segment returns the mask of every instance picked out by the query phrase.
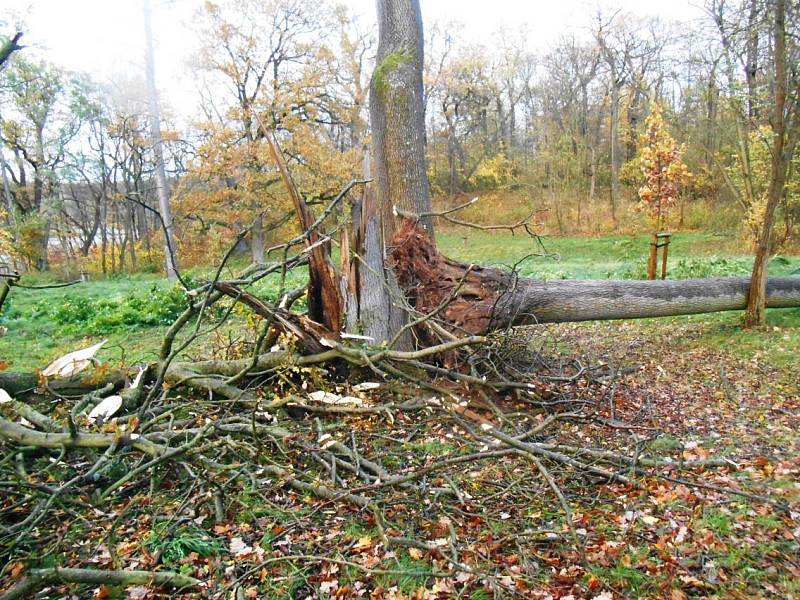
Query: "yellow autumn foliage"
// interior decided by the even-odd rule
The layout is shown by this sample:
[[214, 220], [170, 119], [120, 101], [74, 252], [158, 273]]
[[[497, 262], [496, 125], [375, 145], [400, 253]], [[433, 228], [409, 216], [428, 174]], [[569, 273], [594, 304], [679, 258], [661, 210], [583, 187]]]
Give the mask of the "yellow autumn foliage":
[[[772, 131], [769, 126], [764, 125], [750, 132], [748, 138], [750, 177], [752, 188], [752, 199], [744, 203], [743, 236], [748, 242], [754, 242], [757, 238], [763, 222], [771, 173], [771, 153]], [[800, 171], [800, 156], [796, 152], [790, 167], [790, 176], [786, 182], [784, 200], [778, 208], [778, 215], [800, 211], [800, 179], [797, 175]], [[745, 176], [739, 163], [733, 161], [731, 166], [727, 167], [727, 173], [730, 180], [737, 189], [742, 190], [745, 185]]]

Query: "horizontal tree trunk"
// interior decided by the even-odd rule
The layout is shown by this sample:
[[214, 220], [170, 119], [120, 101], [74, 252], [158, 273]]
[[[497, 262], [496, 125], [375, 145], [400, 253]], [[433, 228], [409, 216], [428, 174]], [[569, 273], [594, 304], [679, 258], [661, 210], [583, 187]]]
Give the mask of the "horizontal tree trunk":
[[[644, 318], [738, 310], [745, 309], [750, 285], [750, 277], [722, 277], [704, 279], [641, 281], [600, 280], [596, 281], [564, 280], [546, 281], [521, 277], [499, 303], [495, 316], [496, 325]], [[767, 308], [800, 307], [800, 277], [772, 277], [767, 282]]]
[[19, 598], [32, 597], [34, 593], [46, 585], [56, 583], [66, 583], [100, 585], [124, 585], [165, 586], [175, 588], [195, 587], [201, 582], [193, 577], [174, 572], [166, 571], [157, 572], [145, 571], [112, 571], [88, 569], [53, 567], [55, 568], [37, 569], [31, 570], [25, 578], [0, 596], [0, 600], [14, 600]]
[[[112, 383], [115, 389], [119, 389], [125, 384], [126, 376], [122, 371], [114, 370], [95, 378], [82, 376], [81, 374], [61, 379], [52, 380], [47, 383], [47, 387], [52, 391], [65, 396], [73, 396], [85, 394], [105, 387]], [[29, 372], [18, 372], [6, 371], [0, 373], [0, 387], [13, 397], [24, 397], [36, 392], [40, 387], [41, 382], [37, 373]]]
[[[519, 277], [508, 271], [458, 263], [440, 254], [424, 232], [409, 220], [392, 239], [392, 266], [409, 302], [418, 312], [426, 314], [433, 312], [454, 333], [461, 335], [475, 335], [510, 326], [542, 323], [658, 317], [745, 309], [750, 277], [732, 277], [668, 281], [562, 280], [549, 281]], [[767, 307], [800, 307], [800, 277], [777, 277], [769, 279], [767, 290]]]

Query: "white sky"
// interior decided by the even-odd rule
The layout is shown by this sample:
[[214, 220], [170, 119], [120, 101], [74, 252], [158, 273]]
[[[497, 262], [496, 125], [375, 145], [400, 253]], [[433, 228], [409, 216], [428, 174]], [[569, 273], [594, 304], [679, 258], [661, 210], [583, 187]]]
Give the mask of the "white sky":
[[[126, 78], [143, 72], [143, 25], [141, 0], [3, 0], [0, 16], [6, 22], [2, 33], [9, 34], [16, 18], [21, 18], [25, 25], [24, 44], [28, 46], [27, 52], [41, 56], [67, 69], [86, 72], [102, 82], [118, 76]], [[571, 33], [581, 36], [602, 4], [605, 15], [619, 8], [641, 16], [656, 15], [666, 20], [694, 21], [702, 16], [702, 0], [490, 0], [421, 0], [424, 23], [457, 21], [463, 24], [462, 34], [469, 40], [491, 45], [493, 34], [501, 27], [526, 30], [530, 48], [544, 48], [562, 34]], [[151, 0], [154, 13], [154, 33], [156, 40], [156, 74], [158, 85], [177, 113], [193, 113], [197, 95], [191, 71], [187, 65], [194, 47], [191, 25], [193, 13], [202, 5], [202, 0]], [[374, 0], [342, 0], [369, 23], [374, 23]]]

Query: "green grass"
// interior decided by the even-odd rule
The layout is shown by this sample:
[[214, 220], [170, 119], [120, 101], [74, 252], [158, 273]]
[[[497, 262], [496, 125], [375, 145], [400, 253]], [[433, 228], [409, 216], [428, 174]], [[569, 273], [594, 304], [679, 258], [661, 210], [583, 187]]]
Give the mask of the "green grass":
[[397, 586], [399, 592], [408, 595], [412, 594], [421, 587], [425, 586], [428, 579], [424, 574], [430, 570], [430, 565], [423, 561], [419, 561], [412, 559], [408, 555], [403, 555], [393, 561], [385, 561], [382, 565], [382, 569], [404, 571], [403, 575], [387, 574], [382, 574], [375, 577], [376, 586], [386, 587]]
[[[83, 283], [68, 287], [49, 289], [29, 289], [14, 287], [4, 305], [0, 321], [0, 327], [6, 328], [5, 335], [0, 335], [0, 361], [14, 370], [41, 369], [54, 359], [67, 352], [90, 345], [105, 337], [109, 340], [97, 357], [103, 361], [128, 364], [156, 359], [161, 339], [171, 323], [188, 306], [189, 298], [179, 286], [157, 276], [138, 274]], [[279, 277], [272, 277], [259, 282], [250, 289], [255, 294], [270, 300], [275, 300], [279, 289]], [[287, 278], [286, 286], [289, 290], [302, 284], [305, 277], [304, 270], [299, 269]], [[45, 285], [53, 282], [49, 277], [27, 276], [20, 282], [26, 285]], [[200, 282], [211, 273], [194, 272], [190, 274], [190, 282]]]
[[[154, 321], [146, 325], [141, 320], [137, 322], [112, 324], [107, 317], [128, 312], [130, 298], [139, 298], [153, 290], [166, 293], [171, 286], [164, 280], [150, 276], [134, 276], [90, 282], [70, 287], [44, 290], [12, 289], [0, 319], [0, 324], [8, 330], [0, 339], [0, 360], [10, 363], [13, 370], [41, 368], [61, 354], [95, 342], [104, 337], [110, 338], [100, 357], [113, 362], [152, 359], [168, 323]], [[22, 283], [39, 284], [44, 283], [39, 279], [24, 278]], [[104, 317], [96, 311], [103, 306]], [[148, 308], [143, 303], [141, 311]]]
[[734, 522], [734, 515], [728, 511], [715, 508], [711, 508], [706, 510], [698, 523], [698, 527], [711, 529], [717, 536], [726, 537], [731, 534]]
[[[13, 289], [0, 317], [0, 326], [8, 330], [0, 338], [0, 362], [16, 370], [41, 368], [60, 355], [105, 338], [110, 339], [99, 355], [100, 360], [127, 364], [155, 359], [161, 339], [169, 323], [188, 301], [182, 291], [160, 277], [142, 274], [88, 282], [71, 287], [45, 290]], [[565, 237], [544, 238], [543, 244], [525, 235], [467, 230], [462, 232], [441, 231], [437, 239], [443, 252], [456, 259], [488, 265], [514, 265], [527, 256], [517, 267], [523, 275], [547, 278], [637, 278], [643, 276], [649, 247], [649, 236]], [[778, 368], [791, 365], [800, 351], [800, 309], [768, 311], [769, 329], [742, 331], [740, 327], [741, 314], [735, 312], [649, 320], [641, 323], [645, 333], [650, 326], [657, 328], [691, 324], [698, 334], [690, 339], [678, 339], [674, 342], [690, 348], [699, 343], [711, 349], [730, 351], [743, 357], [764, 354]], [[730, 251], [743, 249], [735, 240], [708, 233], [681, 233], [674, 236], [670, 249], [669, 277], [674, 278], [749, 274], [752, 257]], [[769, 268], [772, 275], [800, 274], [800, 256], [774, 258]], [[259, 282], [251, 291], [268, 299], [275, 299], [279, 286], [278, 277], [270, 277]], [[286, 286], [290, 289], [304, 283], [305, 269], [299, 269], [289, 275]], [[192, 270], [188, 275], [195, 282], [211, 277], [212, 268]], [[52, 281], [52, 276], [27, 276], [22, 283], [39, 284]], [[244, 317], [238, 314], [234, 320], [240, 327], [244, 322]]]
[[[549, 278], [579, 279], [644, 278], [649, 249], [650, 238], [646, 235], [594, 237], [544, 237], [539, 241], [526, 235], [466, 231], [462, 233], [442, 232], [436, 237], [441, 250], [450, 257], [467, 262], [479, 262], [484, 265], [514, 265], [525, 256], [546, 253], [550, 256], [531, 256], [518, 266], [521, 274]], [[668, 277], [675, 278], [744, 275], [749, 274], [752, 264], [752, 256], [735, 252], [745, 247], [725, 237], [707, 233], [680, 233], [673, 236], [669, 252]], [[775, 257], [770, 266], [770, 275], [786, 275], [800, 271], [800, 257]]]
[[144, 544], [151, 553], [161, 551], [164, 564], [168, 565], [177, 563], [184, 559], [194, 552], [203, 557], [218, 555], [222, 552], [222, 548], [218, 540], [214, 539], [199, 527], [189, 526], [178, 528], [171, 536], [166, 523], [156, 525], [146, 538]]

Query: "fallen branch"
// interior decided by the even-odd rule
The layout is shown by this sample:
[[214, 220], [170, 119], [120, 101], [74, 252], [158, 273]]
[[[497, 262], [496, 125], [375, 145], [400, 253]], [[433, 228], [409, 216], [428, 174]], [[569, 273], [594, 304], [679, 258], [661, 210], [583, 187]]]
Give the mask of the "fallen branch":
[[43, 587], [49, 584], [58, 583], [88, 584], [99, 585], [134, 585], [163, 586], [178, 589], [198, 586], [202, 582], [192, 577], [169, 571], [156, 572], [139, 570], [133, 571], [105, 571], [89, 569], [52, 567], [52, 568], [31, 570], [25, 578], [1, 595], [0, 600], [13, 600], [30, 596]]

